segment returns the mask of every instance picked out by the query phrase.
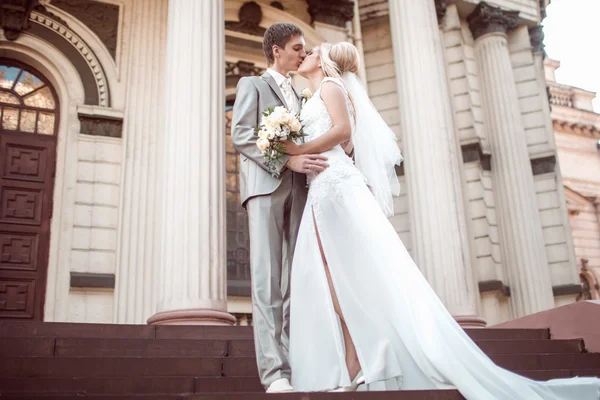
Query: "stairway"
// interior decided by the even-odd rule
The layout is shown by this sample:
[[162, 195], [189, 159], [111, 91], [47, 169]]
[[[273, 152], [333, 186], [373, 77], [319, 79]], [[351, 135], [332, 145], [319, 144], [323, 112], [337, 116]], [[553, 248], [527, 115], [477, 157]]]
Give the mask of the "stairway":
[[[132, 399], [175, 400], [205, 400], [212, 399], [251, 400], [278, 399], [301, 400], [351, 399], [362, 400], [458, 400], [463, 398], [457, 391], [379, 392], [346, 394], [318, 393], [305, 394], [265, 395], [257, 376], [251, 327], [110, 325], [0, 321], [0, 398], [5, 399], [95, 399], [118, 400]], [[600, 354], [587, 353], [582, 340], [551, 340], [549, 331], [544, 329], [474, 329], [466, 331], [498, 365], [532, 378], [542, 380], [575, 376], [600, 376]]]

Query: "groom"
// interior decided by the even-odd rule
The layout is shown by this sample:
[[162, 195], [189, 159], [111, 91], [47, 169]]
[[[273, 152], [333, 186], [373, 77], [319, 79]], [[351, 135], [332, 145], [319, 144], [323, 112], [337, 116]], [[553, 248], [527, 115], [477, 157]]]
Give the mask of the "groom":
[[295, 71], [306, 56], [303, 32], [298, 26], [286, 23], [276, 23], [266, 30], [263, 41], [263, 48], [269, 67], [261, 77], [242, 77], [238, 83], [232, 123], [232, 140], [234, 148], [240, 153], [240, 193], [242, 204], [248, 211], [249, 223], [254, 336], [258, 369], [262, 384], [269, 393], [294, 391], [289, 382], [291, 374], [288, 359], [289, 328], [290, 272], [296, 239], [307, 195], [306, 174], [317, 174], [327, 167], [326, 158], [319, 155], [286, 156], [278, 166], [279, 178], [273, 177], [263, 163], [265, 159], [256, 144], [255, 128], [259, 125], [261, 113], [267, 109], [282, 106], [295, 113], [299, 113], [301, 105], [300, 93], [291, 85], [289, 71]]

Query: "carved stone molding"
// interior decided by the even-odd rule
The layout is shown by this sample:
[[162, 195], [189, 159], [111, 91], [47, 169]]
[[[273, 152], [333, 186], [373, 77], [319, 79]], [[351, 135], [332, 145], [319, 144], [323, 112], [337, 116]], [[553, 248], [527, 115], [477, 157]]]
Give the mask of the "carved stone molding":
[[256, 67], [254, 63], [243, 61], [234, 62], [230, 62], [226, 61], [225, 71], [226, 75], [226, 87], [232, 87], [236, 86], [240, 78], [246, 76], [261, 76], [264, 72], [264, 68]]
[[345, 27], [347, 21], [353, 20], [354, 12], [354, 0], [330, 0], [326, 1], [318, 0], [307, 0], [308, 5], [309, 3], [308, 11], [311, 16], [311, 23], [319, 22], [340, 27]]
[[123, 120], [117, 119], [79, 114], [80, 126], [80, 133], [90, 135], [118, 138], [122, 138], [122, 130]]
[[441, 22], [446, 14], [447, 10], [447, 7], [446, 0], [435, 0], [436, 12], [438, 20], [438, 23], [442, 23]]
[[238, 15], [239, 21], [225, 21], [225, 28], [231, 30], [258, 36], [263, 36], [266, 30], [266, 29], [260, 26], [263, 16], [261, 7], [254, 0], [243, 4], [239, 11]]
[[90, 0], [52, 0], [51, 4], [74, 16], [94, 32], [104, 44], [113, 58], [116, 58], [119, 16], [119, 6], [117, 5]]
[[474, 39], [476, 39], [483, 35], [490, 33], [506, 33], [510, 30], [515, 29], [519, 24], [518, 11], [508, 11], [492, 6], [485, 2], [481, 2], [467, 18], [471, 32], [472, 32]]
[[556, 165], [556, 156], [549, 156], [545, 157], [531, 160], [531, 164], [533, 175], [538, 175], [546, 173], [554, 172]]
[[264, 73], [264, 69], [260, 68], [261, 67], [256, 67], [254, 63], [243, 61], [239, 61], [235, 63], [226, 61], [226, 67], [225, 71], [227, 76], [235, 75], [240, 76], [259, 76]]
[[56, 20], [66, 26], [64, 21], [48, 11], [44, 6], [39, 3], [39, 0], [5, 0], [0, 3], [0, 25], [2, 28], [7, 39], [13, 41], [19, 37], [20, 33], [30, 28], [30, 23], [29, 19], [32, 11], [36, 11], [42, 14], [50, 17]]
[[533, 52], [538, 53], [542, 52], [545, 56], [544, 33], [542, 25], [537, 25], [537, 26], [529, 28], [530, 44], [531, 42], [532, 50]]
[[34, 0], [14, 0], [10, 1], [3, 1], [0, 5], [0, 25], [3, 29], [7, 39], [12, 41], [17, 39], [21, 32], [29, 28], [29, 16], [34, 7], [39, 3]]
[[103, 69], [97, 57], [84, 40], [81, 38], [62, 21], [50, 17], [49, 15], [43, 14], [37, 11], [33, 11], [30, 16], [30, 21], [35, 23], [54, 32], [68, 42], [77, 52], [90, 69], [96, 84], [97, 96], [97, 105], [105, 107], [110, 106], [109, 92], [108, 88], [107, 79]]

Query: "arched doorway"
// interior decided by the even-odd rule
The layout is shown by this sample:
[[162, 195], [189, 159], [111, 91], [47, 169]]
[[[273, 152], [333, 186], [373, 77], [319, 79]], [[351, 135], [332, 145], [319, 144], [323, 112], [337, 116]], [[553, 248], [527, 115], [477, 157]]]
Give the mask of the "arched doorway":
[[59, 106], [56, 92], [43, 75], [31, 67], [13, 60], [0, 58], [0, 318], [42, 320], [46, 285], [50, 236], [50, 225], [55, 174]]

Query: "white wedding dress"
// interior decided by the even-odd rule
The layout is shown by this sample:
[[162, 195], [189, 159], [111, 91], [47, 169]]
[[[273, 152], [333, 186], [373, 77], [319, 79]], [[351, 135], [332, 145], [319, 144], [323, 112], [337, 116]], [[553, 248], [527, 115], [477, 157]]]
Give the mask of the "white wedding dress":
[[[322, 391], [350, 384], [345, 358], [345, 351], [340, 322], [335, 312], [317, 240], [315, 225], [318, 231], [342, 312], [354, 343], [366, 382], [362, 390], [400, 390], [457, 389], [469, 400], [501, 399], [512, 400], [558, 399], [589, 400], [600, 398], [600, 380], [593, 378], [558, 379], [545, 382], [534, 381], [517, 375], [495, 365], [464, 332], [446, 310], [417, 267], [365, 183], [365, 179], [339, 145], [323, 153], [328, 158], [329, 168], [311, 180], [306, 205], [297, 240], [291, 278], [291, 313], [289, 355], [293, 387], [299, 391]], [[331, 119], [321, 98], [319, 89], [304, 105], [301, 115], [308, 141], [326, 133], [331, 127]], [[327, 78], [343, 87], [342, 81]]]

